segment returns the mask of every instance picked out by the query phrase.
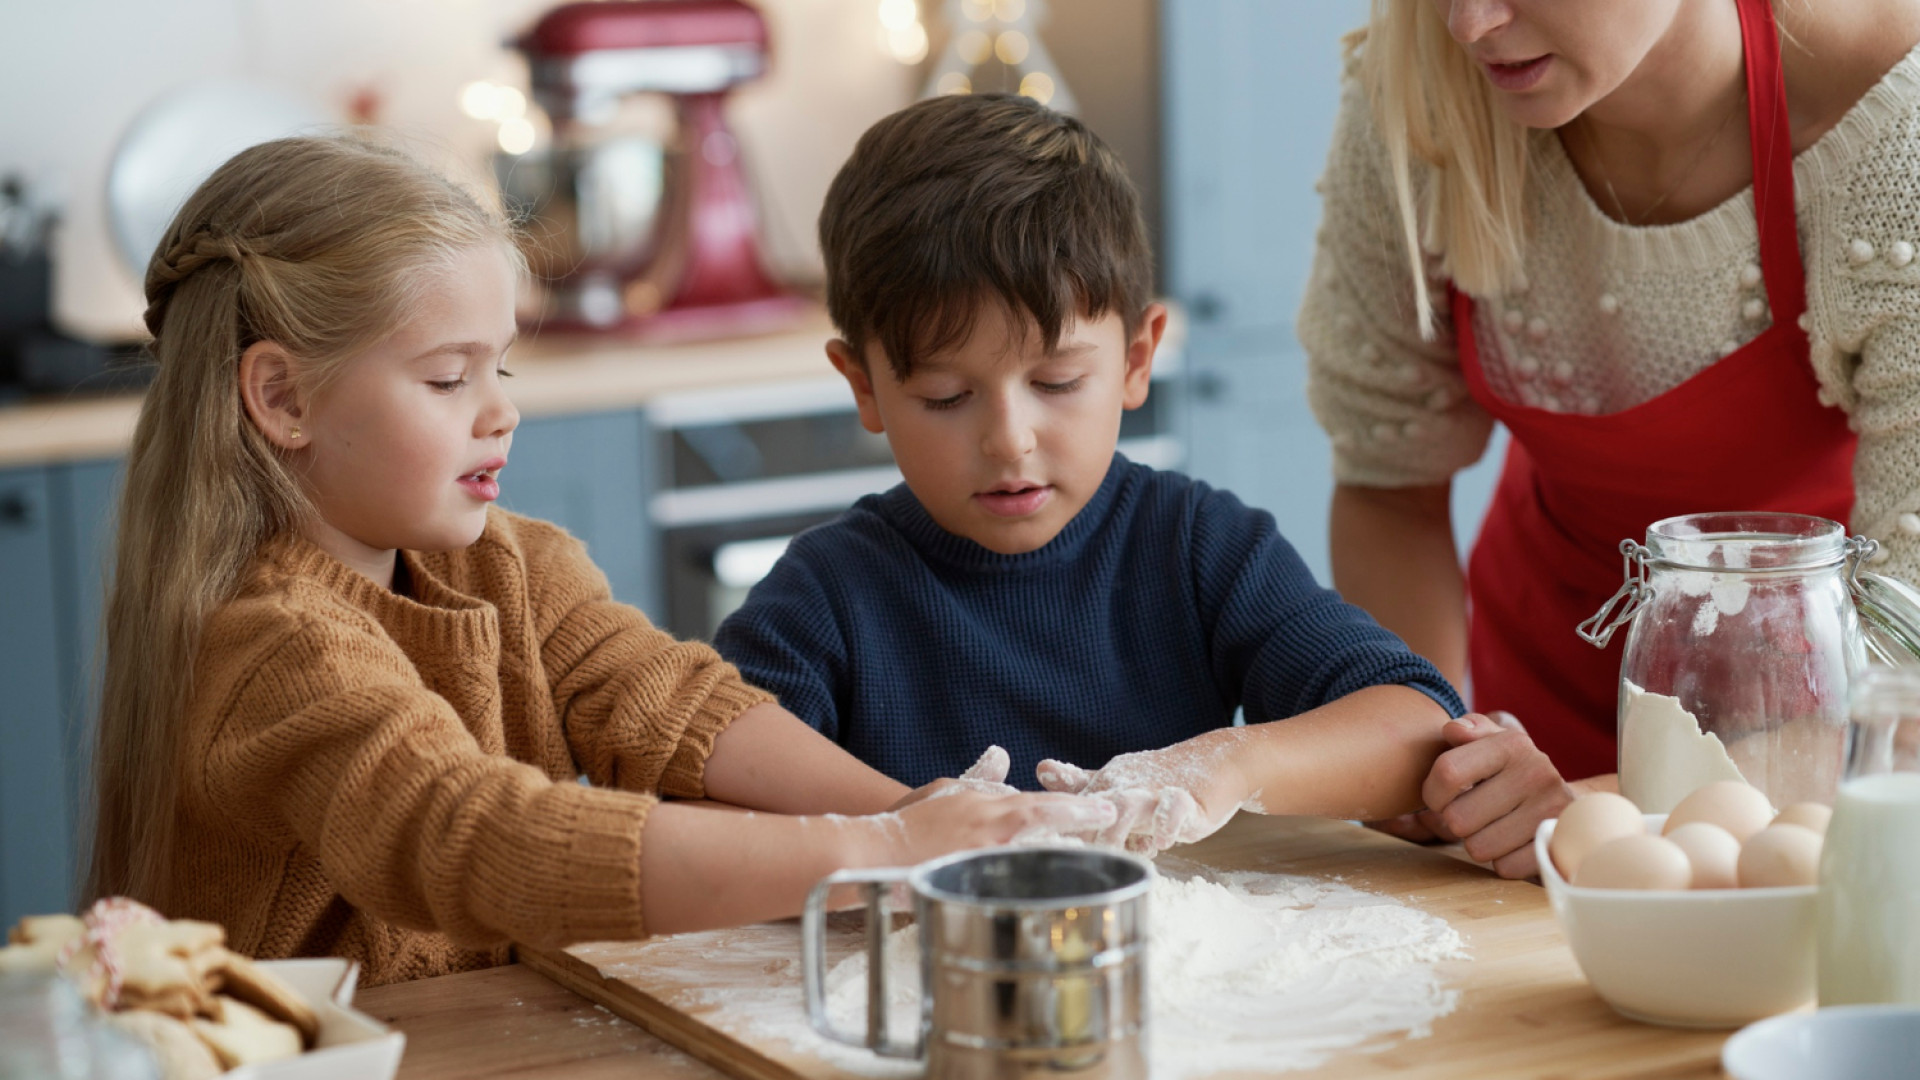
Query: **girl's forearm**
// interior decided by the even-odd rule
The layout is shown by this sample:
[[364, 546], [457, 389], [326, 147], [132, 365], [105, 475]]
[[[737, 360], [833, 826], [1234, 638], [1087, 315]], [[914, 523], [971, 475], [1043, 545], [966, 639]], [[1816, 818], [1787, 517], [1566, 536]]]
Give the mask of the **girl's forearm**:
[[704, 768], [706, 795], [715, 801], [782, 814], [870, 814], [887, 810], [908, 793], [908, 787], [869, 767], [779, 705], [768, 703], [747, 708], [722, 731]]
[[1449, 747], [1440, 730], [1450, 717], [1445, 709], [1420, 691], [1398, 685], [1369, 687], [1314, 710], [1287, 719], [1209, 733], [1228, 745], [1261, 811], [1271, 814], [1295, 814], [1374, 820], [1412, 812], [1422, 807], [1421, 788], [1436, 758]]
[[1346, 600], [1362, 608], [1436, 666], [1457, 688], [1465, 685], [1467, 658], [1465, 581], [1454, 542], [1450, 516], [1450, 485], [1392, 489], [1360, 487], [1342, 484], [1335, 488], [1331, 511], [1331, 555], [1334, 584]]
[[900, 830], [896, 817], [794, 817], [777, 814], [743, 813], [683, 803], [661, 803], [650, 811], [642, 838], [641, 869], [642, 914], [648, 933], [659, 935], [733, 926], [797, 915], [813, 884], [838, 869], [889, 864], [899, 859], [890, 830]]

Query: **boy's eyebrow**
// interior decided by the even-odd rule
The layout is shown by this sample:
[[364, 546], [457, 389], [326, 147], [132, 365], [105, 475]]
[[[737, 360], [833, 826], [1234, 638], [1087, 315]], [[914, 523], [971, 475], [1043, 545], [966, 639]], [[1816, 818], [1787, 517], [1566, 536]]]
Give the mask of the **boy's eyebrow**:
[[[1100, 346], [1096, 343], [1083, 341], [1060, 347], [1046, 354], [1048, 359], [1077, 358], [1097, 351]], [[925, 371], [942, 371], [951, 367], [951, 363], [943, 356], [938, 355], [917, 359], [914, 364], [914, 375]]]

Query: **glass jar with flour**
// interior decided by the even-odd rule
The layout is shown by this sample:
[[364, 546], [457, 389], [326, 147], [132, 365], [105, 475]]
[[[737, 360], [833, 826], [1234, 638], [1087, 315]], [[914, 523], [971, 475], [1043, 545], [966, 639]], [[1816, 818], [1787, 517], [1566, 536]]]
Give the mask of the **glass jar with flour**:
[[1837, 522], [1812, 516], [1753, 512], [1692, 514], [1661, 520], [1648, 527], [1645, 544], [1623, 541], [1626, 583], [1579, 632], [1599, 647], [1621, 626], [1631, 624], [1622, 661], [1618, 714], [1620, 790], [1647, 813], [1662, 813], [1703, 783], [1741, 779], [1763, 791], [1776, 807], [1807, 801], [1832, 803], [1844, 759], [1850, 677], [1866, 664], [1869, 653], [1849, 584], [1876, 545], [1865, 537], [1849, 537]]

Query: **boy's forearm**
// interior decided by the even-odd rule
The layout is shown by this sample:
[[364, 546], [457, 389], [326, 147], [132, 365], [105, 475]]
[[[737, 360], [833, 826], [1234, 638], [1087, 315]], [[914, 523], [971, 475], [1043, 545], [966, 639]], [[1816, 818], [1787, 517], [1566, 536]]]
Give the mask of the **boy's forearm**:
[[769, 703], [747, 708], [721, 732], [705, 765], [704, 784], [708, 797], [716, 801], [783, 814], [869, 814], [884, 811], [904, 797], [910, 789], [860, 761], [781, 706]]
[[1447, 711], [1426, 695], [1407, 686], [1374, 686], [1288, 719], [1220, 731], [1219, 736], [1238, 736], [1234, 754], [1261, 809], [1268, 814], [1296, 814], [1372, 820], [1413, 812], [1422, 806], [1421, 788], [1436, 758], [1449, 747], [1440, 730], [1449, 718]]
[[660, 803], [649, 812], [641, 847], [642, 916], [647, 932], [654, 935], [689, 932], [789, 917], [799, 912], [810, 889], [823, 877], [841, 868], [887, 864], [895, 854], [888, 845], [888, 818], [803, 817], [739, 812], [682, 803]]

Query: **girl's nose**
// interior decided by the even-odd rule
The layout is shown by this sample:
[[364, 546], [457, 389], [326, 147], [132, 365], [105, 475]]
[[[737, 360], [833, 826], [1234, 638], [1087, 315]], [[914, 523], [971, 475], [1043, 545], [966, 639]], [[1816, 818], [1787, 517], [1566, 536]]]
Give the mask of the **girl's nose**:
[[477, 434], [481, 437], [503, 437], [512, 433], [517, 427], [521, 416], [497, 378], [492, 381], [490, 401], [476, 419]]
[[1473, 44], [1511, 21], [1512, 13], [1510, 5], [1502, 0], [1452, 0], [1445, 4], [1445, 16], [1451, 36], [1461, 44]]

